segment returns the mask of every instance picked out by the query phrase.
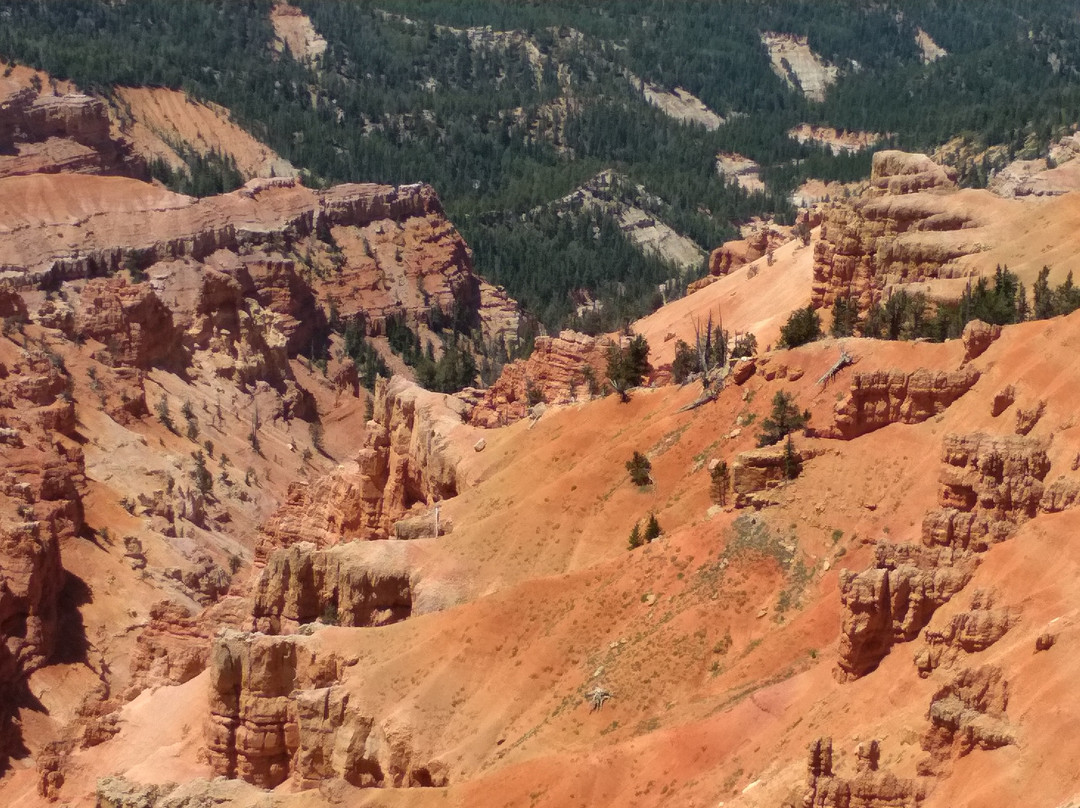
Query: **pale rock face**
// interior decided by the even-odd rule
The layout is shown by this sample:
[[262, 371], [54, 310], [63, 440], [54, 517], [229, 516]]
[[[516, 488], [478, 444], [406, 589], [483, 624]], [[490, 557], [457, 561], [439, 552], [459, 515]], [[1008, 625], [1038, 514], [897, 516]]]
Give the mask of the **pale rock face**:
[[284, 2], [275, 4], [271, 11], [270, 18], [276, 35], [275, 49], [281, 52], [287, 48], [293, 58], [314, 65], [327, 48], [327, 42], [314, 27], [310, 19], [297, 7]]
[[788, 34], [769, 32], [764, 32], [760, 35], [762, 43], [768, 51], [774, 72], [793, 89], [801, 90], [806, 97], [813, 101], [823, 101], [827, 90], [836, 80], [839, 75], [838, 68], [825, 62], [811, 50], [805, 37]]

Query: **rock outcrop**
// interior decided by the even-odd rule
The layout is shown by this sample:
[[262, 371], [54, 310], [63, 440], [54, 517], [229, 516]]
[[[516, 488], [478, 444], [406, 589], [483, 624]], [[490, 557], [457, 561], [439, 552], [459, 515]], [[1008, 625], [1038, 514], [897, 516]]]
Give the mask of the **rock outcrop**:
[[921, 368], [910, 373], [898, 370], [884, 370], [854, 373], [850, 391], [835, 407], [834, 423], [829, 435], [850, 440], [893, 423], [915, 424], [924, 421], [942, 412], [971, 388], [980, 378], [979, 371], [967, 366], [955, 371], [933, 371]]
[[131, 696], [148, 686], [160, 684], [181, 684], [197, 676], [206, 668], [210, 639], [210, 631], [178, 604], [166, 600], [151, 607], [149, 623], [136, 639], [136, 646], [130, 661], [130, 672], [132, 681]]
[[413, 600], [411, 574], [400, 555], [381, 552], [382, 547], [356, 542], [319, 550], [311, 543], [300, 543], [271, 553], [255, 587], [253, 610], [254, 629], [269, 634], [293, 633], [302, 625], [320, 620], [335, 625], [358, 627], [383, 625], [408, 618], [412, 612]]
[[735, 495], [735, 506], [739, 508], [750, 506], [760, 508], [774, 503], [769, 493], [797, 475], [804, 462], [816, 455], [816, 451], [803, 447], [794, 449], [792, 455], [788, 456], [785, 443], [747, 451], [738, 454], [733, 461], [731, 470], [732, 488]]
[[154, 367], [179, 368], [186, 364], [181, 348], [180, 333], [174, 324], [172, 313], [148, 284], [129, 284], [122, 278], [90, 280], [81, 291], [69, 333], [101, 342], [106, 347], [94, 353], [94, 358], [108, 366], [126, 366], [145, 370]]
[[951, 264], [955, 259], [978, 250], [978, 245], [963, 240], [926, 237], [943, 231], [958, 231], [970, 225], [969, 220], [946, 204], [941, 192], [955, 189], [954, 173], [924, 156], [893, 151], [885, 151], [874, 154], [870, 193], [852, 203], [834, 203], [824, 208], [820, 239], [814, 246], [813, 306], [830, 308], [837, 299], [849, 297], [863, 314], [880, 301], [889, 285], [960, 276], [963, 271]]
[[837, 674], [840, 681], [858, 678], [875, 669], [895, 643], [913, 641], [928, 623], [936, 610], [964, 588], [974, 572], [974, 563], [946, 549], [934, 549], [911, 545], [882, 544], [877, 545], [873, 567], [859, 573], [843, 570], [840, 575], [840, 595], [843, 612]]
[[337, 683], [345, 666], [339, 658], [317, 653], [310, 638], [295, 636], [276, 637], [227, 631], [216, 638], [211, 651], [210, 720], [207, 729], [207, 757], [216, 775], [240, 779], [264, 788], [275, 788], [291, 776], [300, 788], [312, 788], [325, 780], [340, 778], [357, 787], [427, 787], [447, 784], [446, 768], [440, 761], [416, 761], [409, 728], [392, 719], [379, 720], [363, 710], [355, 693]]
[[470, 424], [487, 428], [501, 426], [525, 418], [530, 407], [541, 401], [548, 403], [568, 403], [588, 396], [590, 377], [595, 385], [606, 376], [606, 356], [610, 342], [604, 338], [596, 338], [565, 330], [557, 337], [536, 337], [534, 351], [527, 360], [519, 360], [505, 366], [498, 380], [486, 390], [468, 390], [458, 396], [471, 406], [467, 419]]
[[823, 101], [828, 87], [835, 82], [839, 74], [838, 68], [823, 61], [820, 56], [811, 50], [806, 37], [788, 33], [762, 32], [760, 36], [762, 44], [768, 51], [773, 71], [793, 89], [800, 91], [811, 101]]
[[920, 676], [926, 677], [939, 667], [952, 667], [961, 656], [985, 650], [1002, 638], [1017, 621], [1017, 615], [1010, 608], [993, 608], [993, 598], [990, 593], [979, 590], [973, 595], [970, 610], [958, 613], [941, 630], [932, 630], [928, 627], [924, 633], [924, 647], [916, 653], [914, 661]]
[[133, 156], [129, 142], [112, 131], [107, 106], [101, 99], [77, 92], [34, 86], [31, 71], [22, 70], [0, 79], [0, 178], [41, 173], [133, 174], [141, 175], [146, 171], [142, 161]]
[[186, 683], [207, 668], [211, 642], [215, 631], [221, 627], [242, 628], [250, 622], [250, 600], [232, 595], [197, 614], [191, 614], [183, 605], [170, 601], [161, 601], [150, 608], [149, 622], [136, 638], [136, 643], [129, 662], [130, 683], [124, 698], [132, 699], [146, 688]]
[[373, 420], [368, 422], [364, 445], [353, 464], [346, 465], [310, 484], [300, 482], [291, 484], [287, 501], [263, 526], [256, 554], [256, 561], [262, 563], [275, 548], [288, 546], [306, 540], [321, 548], [349, 540], [389, 539], [394, 524], [416, 506], [429, 506], [457, 495], [460, 483], [456, 469], [459, 454], [446, 438], [452, 428], [460, 424], [465, 405], [456, 398], [426, 391], [398, 375], [389, 380], [378, 379], [373, 407]]
[[319, 658], [306, 646], [305, 638], [294, 636], [278, 637], [225, 631], [214, 640], [210, 653], [210, 720], [207, 729], [208, 759], [215, 774], [241, 779], [264, 788], [274, 788], [289, 776], [291, 758], [296, 748], [295, 702], [291, 694], [306, 687], [324, 687], [338, 679], [337, 658]]
[[79, 490], [84, 478], [83, 454], [75, 435], [75, 414], [69, 391], [71, 380], [60, 358], [44, 343], [17, 345], [6, 337], [0, 339], [0, 578], [0, 766], [4, 762], [13, 744], [11, 720], [25, 676], [44, 665], [53, 654], [59, 631], [59, 602], [65, 579], [60, 550], [61, 539], [77, 535], [83, 528], [83, 508]]
[[833, 762], [832, 738], [822, 737], [810, 744], [807, 771], [807, 781], [801, 802], [790, 800], [785, 803], [785, 808], [849, 808], [856, 805], [862, 808], [917, 808], [925, 798], [928, 790], [925, 783], [917, 779], [900, 778], [890, 772], [879, 770], [880, 756], [880, 741], [874, 740], [859, 744], [856, 753], [856, 775], [852, 778], [844, 778], [834, 773]]
[[202, 808], [209, 805], [226, 805], [243, 804], [250, 795], [250, 787], [240, 782], [220, 779], [210, 780], [196, 779], [180, 784], [146, 784], [133, 781], [125, 777], [113, 775], [100, 778], [97, 782], [95, 790], [95, 808]]
[[969, 362], [983, 354], [990, 345], [1000, 337], [1002, 329], [1001, 325], [991, 325], [979, 320], [972, 320], [965, 325], [962, 334], [962, 339], [965, 349], [964, 362]]
[[[1044, 442], [1021, 436], [990, 436], [978, 433], [970, 435], [947, 435], [943, 443], [940, 508], [928, 510], [922, 524], [922, 545], [878, 545], [874, 566], [858, 574], [845, 570], [840, 575], [841, 602], [844, 610], [838, 667], [839, 679], [857, 678], [873, 670], [896, 642], [912, 641], [926, 627], [935, 611], [964, 588], [973, 574], [980, 553], [1011, 536], [1018, 526], [1038, 513], [1071, 506], [1078, 498], [1080, 487], [1068, 477], [1057, 481], [1048, 497], [1043, 481], [1051, 467]], [[924, 675], [952, 657], [951, 647], [977, 651], [1004, 635], [1014, 618], [1009, 614], [989, 610], [985, 597], [977, 596], [972, 614], [961, 615], [942, 632], [927, 635], [928, 647], [916, 655], [916, 664]]]
[[[710, 253], [708, 265], [709, 276], [721, 277], [768, 254], [791, 240], [792, 236], [789, 228], [779, 226], [767, 225], [756, 230], [743, 239], [727, 242]], [[700, 285], [694, 288], [701, 288], [701, 282], [694, 282]]]
[[[426, 321], [433, 306], [450, 313], [456, 304], [466, 306], [488, 338], [517, 339], [518, 307], [501, 291], [482, 282], [472, 271], [470, 252], [458, 233], [445, 219], [438, 198], [429, 186], [341, 185], [321, 192], [305, 188], [295, 179], [256, 179], [233, 193], [196, 200], [127, 178], [65, 177], [62, 186], [57, 178], [35, 176], [0, 179], [0, 197], [56, 200], [49, 211], [30, 205], [3, 211], [10, 228], [0, 235], [0, 265], [4, 277], [26, 286], [118, 272], [133, 259], [144, 269], [163, 261], [186, 259], [201, 263], [220, 250], [238, 254], [258, 248], [281, 254], [298, 245], [314, 259], [323, 253], [335, 266], [314, 284], [321, 298], [337, 297], [343, 317], [362, 312], [375, 333], [387, 314], [404, 311], [418, 321]], [[260, 289], [293, 282], [279, 274], [288, 268], [282, 263], [259, 266], [258, 258], [247, 267]], [[271, 283], [258, 284], [260, 274]]]
[[344, 687], [326, 687], [296, 693], [296, 707], [299, 743], [294, 760], [293, 778], [300, 789], [316, 788], [325, 780], [341, 778], [357, 787], [443, 787], [449, 783], [446, 764], [437, 759], [418, 761], [411, 745], [411, 734], [408, 728], [393, 721], [378, 721], [358, 708], [356, 699]]
[[939, 508], [928, 512], [923, 523], [923, 543], [929, 546], [939, 545], [959, 549], [984, 550], [992, 544], [1007, 539], [1019, 524], [1035, 516], [1039, 510], [1045, 491], [1043, 481], [1051, 467], [1043, 441], [1019, 436], [992, 436], [976, 433], [967, 435], [947, 435], [944, 441], [942, 457], [944, 464]]
[[953, 759], [964, 756], [976, 749], [991, 750], [1015, 743], [1015, 735], [1007, 720], [1006, 711], [1008, 705], [1009, 687], [1001, 669], [995, 666], [984, 666], [964, 670], [932, 697], [929, 712], [930, 726], [922, 738], [922, 748], [929, 754], [919, 765], [920, 773], [927, 774], [939, 773], [947, 769]]

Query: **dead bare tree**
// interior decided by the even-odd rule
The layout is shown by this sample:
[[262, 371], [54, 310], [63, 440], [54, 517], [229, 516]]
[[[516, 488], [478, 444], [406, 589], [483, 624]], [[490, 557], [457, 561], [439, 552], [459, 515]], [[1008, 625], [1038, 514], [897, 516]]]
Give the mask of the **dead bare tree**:
[[585, 698], [590, 702], [593, 712], [600, 710], [605, 702], [612, 697], [612, 693], [598, 684], [593, 690], [585, 694]]
[[841, 348], [840, 358], [820, 377], [817, 383], [823, 388], [845, 367], [855, 364], [855, 358], [843, 348]]
[[728, 355], [727, 338], [722, 326], [722, 313], [717, 315], [718, 323], [714, 328], [712, 311], [710, 311], [702, 333], [702, 321], [697, 318], [692, 318], [695, 336], [695, 347], [700, 368], [703, 388], [708, 389], [710, 382], [710, 376], [712, 371], [717, 368], [722, 368], [726, 366]]

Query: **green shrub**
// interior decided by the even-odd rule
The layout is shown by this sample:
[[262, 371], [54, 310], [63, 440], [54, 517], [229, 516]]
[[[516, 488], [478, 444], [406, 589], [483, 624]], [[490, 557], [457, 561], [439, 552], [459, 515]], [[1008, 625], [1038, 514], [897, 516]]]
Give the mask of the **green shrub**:
[[650, 543], [660, 536], [662, 531], [654, 513], [650, 513], [643, 536], [643, 539], [646, 543]]
[[820, 339], [822, 335], [820, 317], [810, 304], [792, 312], [784, 326], [782, 326], [779, 347], [784, 348], [793, 348]]
[[759, 447], [774, 445], [791, 433], [804, 427], [811, 417], [809, 410], [800, 412], [796, 406], [792, 395], [783, 391], [778, 391], [775, 395], [772, 402], [773, 408], [770, 416], [762, 420], [762, 428], [757, 437], [757, 443]]
[[648, 485], [651, 481], [651, 463], [647, 457], [636, 450], [631, 460], [626, 462], [626, 467], [634, 484], [640, 487]]
[[627, 391], [631, 388], [639, 385], [644, 377], [648, 376], [652, 369], [648, 361], [650, 349], [648, 343], [641, 334], [631, 338], [625, 349], [613, 344], [609, 349], [607, 359], [607, 373], [612, 386], [624, 402], [628, 400]]

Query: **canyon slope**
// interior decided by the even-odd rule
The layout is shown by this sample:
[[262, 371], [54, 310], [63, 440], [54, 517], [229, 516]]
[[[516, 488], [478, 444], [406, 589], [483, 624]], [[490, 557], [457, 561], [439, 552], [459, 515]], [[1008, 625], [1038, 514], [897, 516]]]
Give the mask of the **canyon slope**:
[[[0, 803], [106, 808], [374, 805], [641, 806], [1070, 806], [1080, 794], [1069, 730], [1075, 725], [1080, 557], [1080, 427], [1075, 416], [1080, 313], [1000, 327], [972, 321], [961, 338], [941, 343], [842, 338], [774, 350], [790, 311], [852, 295], [864, 309], [907, 284], [947, 296], [1005, 261], [1026, 279], [1047, 263], [1055, 279], [1072, 268], [1076, 194], [1022, 199], [957, 189], [947, 170], [920, 155], [880, 152], [865, 195], [807, 213], [797, 238], [783, 230], [727, 251], [706, 284], [631, 326], [650, 343], [653, 374], [624, 399], [604, 388], [608, 352], [628, 335], [539, 335], [531, 357], [507, 364], [494, 384], [449, 395], [421, 389], [403, 371], [365, 391], [331, 319], [353, 320], [389, 362], [387, 323], [399, 316], [424, 335], [455, 309], [488, 341], [517, 339], [524, 316], [511, 298], [473, 273], [470, 253], [429, 186], [344, 185], [316, 191], [295, 177], [255, 177], [236, 192], [194, 200], [147, 181], [139, 150], [113, 130], [105, 107], [65, 90], [46, 96], [13, 82], [2, 110], [14, 155], [86, 153], [81, 163], [0, 171], [0, 559]], [[689, 341], [712, 314], [731, 334], [756, 334], [758, 353], [681, 386], [669, 382], [677, 340]], [[757, 446], [782, 392], [808, 419], [786, 445]], [[318, 57], [295, 11], [281, 12], [282, 49]], [[635, 485], [626, 466], [637, 451], [650, 461], [646, 484]], [[653, 517], [660, 535], [633, 548], [629, 539]]]

